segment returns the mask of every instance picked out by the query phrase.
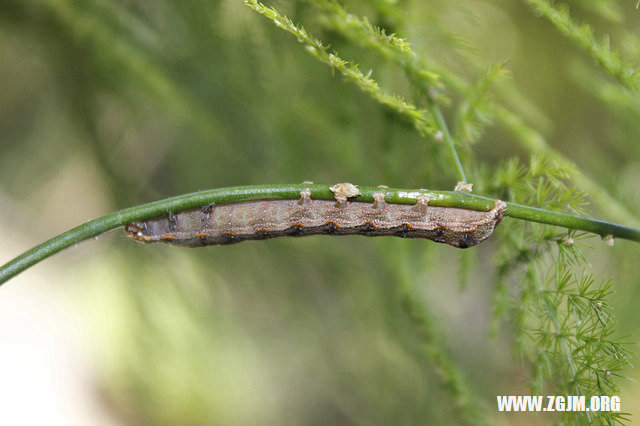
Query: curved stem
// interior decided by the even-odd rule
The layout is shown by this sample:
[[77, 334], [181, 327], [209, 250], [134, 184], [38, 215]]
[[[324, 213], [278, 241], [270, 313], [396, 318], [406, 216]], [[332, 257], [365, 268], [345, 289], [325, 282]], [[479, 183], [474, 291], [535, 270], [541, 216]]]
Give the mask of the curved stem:
[[[0, 284], [50, 256], [84, 240], [95, 237], [109, 230], [138, 221], [142, 221], [169, 213], [200, 207], [213, 203], [220, 204], [257, 200], [294, 199], [300, 197], [300, 191], [307, 188], [312, 190], [312, 198], [330, 200], [335, 197], [328, 184], [286, 184], [284, 185], [261, 185], [225, 188], [200, 191], [128, 208], [97, 218], [63, 233], [31, 249], [0, 267]], [[593, 219], [516, 204], [509, 202], [505, 215], [514, 218], [591, 232], [602, 236], [609, 235], [620, 238], [640, 242], [640, 229]], [[496, 200], [486, 197], [459, 192], [402, 189], [390, 188], [382, 190], [377, 187], [359, 187], [361, 195], [353, 200], [365, 202], [374, 202], [373, 193], [385, 191], [385, 202], [396, 204], [414, 204], [418, 195], [425, 194], [430, 198], [429, 204], [433, 206], [450, 207], [487, 211], [493, 208]]]

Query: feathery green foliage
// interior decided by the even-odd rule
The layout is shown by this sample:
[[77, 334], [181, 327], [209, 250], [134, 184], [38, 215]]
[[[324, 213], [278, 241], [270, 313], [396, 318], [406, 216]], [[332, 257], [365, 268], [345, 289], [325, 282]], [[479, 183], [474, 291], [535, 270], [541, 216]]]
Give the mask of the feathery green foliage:
[[335, 0], [312, 0], [312, 2], [321, 7], [327, 14], [326, 24], [349, 40], [374, 51], [384, 58], [396, 64], [402, 69], [416, 91], [419, 98], [426, 99], [428, 106], [434, 117], [434, 124], [437, 130], [434, 136], [437, 140], [442, 140], [446, 143], [460, 181], [467, 182], [466, 176], [456, 148], [457, 143], [451, 135], [447, 124], [437, 103], [439, 95], [437, 90], [443, 87], [438, 74], [427, 69], [416, 53], [412, 50], [410, 43], [394, 34], [386, 35], [384, 30], [370, 24], [366, 18], [359, 18], [349, 13]]
[[[370, 78], [372, 70], [365, 76], [357, 67], [329, 52], [318, 39], [308, 35], [304, 28], [296, 26], [290, 19], [279, 14], [275, 9], [267, 7], [255, 0], [245, 0], [246, 4], [272, 21], [277, 26], [296, 36], [298, 40], [307, 44], [307, 50], [322, 62], [339, 71], [348, 80], [372, 96], [382, 104], [409, 118], [419, 132], [424, 136], [431, 135], [446, 142], [458, 176], [461, 182], [466, 182], [466, 176], [447, 126], [437, 105], [432, 107], [433, 111], [417, 107], [397, 95], [389, 95], [381, 90], [377, 82]], [[339, 17], [343, 19], [345, 24], [342, 28], [348, 31], [353, 31], [353, 36], [357, 39], [363, 39], [362, 34], [368, 35], [368, 44], [375, 47], [379, 52], [396, 57], [398, 62], [413, 76], [417, 76], [417, 81], [428, 82], [435, 79], [434, 75], [417, 67], [415, 61], [407, 58], [416, 55], [410, 50], [410, 45], [394, 35], [388, 36], [381, 30], [374, 27], [365, 20], [354, 19], [335, 3], [328, 1], [321, 3], [328, 7]], [[419, 87], [424, 91], [426, 86], [423, 84]]]
[[442, 88], [442, 82], [439, 74], [433, 71], [428, 70], [411, 47], [411, 43], [395, 34], [386, 34], [385, 30], [371, 24], [366, 17], [359, 17], [349, 13], [337, 0], [310, 0], [310, 2], [319, 7], [324, 13], [320, 18], [326, 26], [338, 32], [352, 42], [363, 45], [372, 50], [382, 57], [394, 63], [401, 68], [414, 86], [425, 94], [432, 88]]
[[399, 95], [390, 95], [383, 91], [375, 80], [371, 78], [372, 70], [366, 75], [359, 70], [358, 66], [341, 59], [336, 53], [332, 53], [316, 38], [308, 34], [304, 28], [296, 25], [288, 18], [280, 14], [273, 8], [267, 7], [255, 0], [245, 0], [247, 5], [272, 21], [275, 25], [297, 37], [299, 41], [305, 43], [307, 51], [321, 61], [340, 73], [348, 81], [352, 83], [384, 105], [410, 120], [419, 132], [424, 135], [432, 135], [434, 131], [433, 116], [426, 110], [420, 109], [408, 102]]
[[457, 110], [456, 117], [456, 135], [458, 140], [470, 143], [476, 142], [484, 131], [485, 127], [492, 124], [493, 120], [493, 104], [490, 90], [492, 83], [499, 79], [505, 78], [508, 72], [506, 69], [506, 63], [490, 66], [486, 72], [465, 94], [464, 98]]
[[631, 64], [624, 60], [616, 51], [612, 50], [609, 45], [604, 45], [596, 40], [590, 25], [584, 23], [580, 24], [576, 23], [571, 17], [568, 6], [564, 4], [556, 6], [548, 0], [526, 0], [534, 10], [538, 12], [548, 19], [562, 34], [574, 42], [582, 49], [595, 59], [602, 69], [628, 88], [636, 92], [640, 90], [640, 76]]
[[[612, 377], [622, 377], [631, 366], [632, 353], [629, 347], [630, 341], [615, 336], [615, 322], [606, 302], [612, 292], [610, 280], [597, 280], [588, 270], [587, 252], [592, 237], [583, 233], [543, 227], [527, 222], [505, 224], [510, 229], [501, 235], [500, 249], [497, 258], [498, 278], [494, 295], [494, 320], [491, 333], [497, 335], [499, 320], [512, 325], [516, 352], [530, 365], [529, 379], [532, 394], [557, 395], [604, 395], [617, 394], [619, 387]], [[571, 170], [534, 157], [527, 168], [514, 161], [487, 177], [485, 191], [500, 194], [508, 200], [567, 209], [576, 212], [583, 212], [586, 205], [585, 195], [566, 185]], [[624, 420], [628, 414], [607, 412], [583, 413], [564, 413], [565, 424], [582, 424], [589, 422], [608, 424]]]

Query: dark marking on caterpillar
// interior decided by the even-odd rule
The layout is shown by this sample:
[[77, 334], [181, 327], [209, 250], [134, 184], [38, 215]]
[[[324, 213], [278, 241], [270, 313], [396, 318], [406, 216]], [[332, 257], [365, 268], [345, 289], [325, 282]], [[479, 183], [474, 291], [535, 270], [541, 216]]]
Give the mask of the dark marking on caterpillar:
[[291, 234], [295, 236], [298, 235], [300, 235], [305, 227], [306, 226], [302, 223], [295, 223], [290, 226]]
[[207, 205], [206, 205], [201, 208], [202, 212], [203, 212], [202, 221], [203, 226], [207, 226], [210, 220], [210, 216], [213, 209], [215, 205], [215, 203], [211, 203]]
[[203, 212], [203, 213], [208, 214], [210, 213], [215, 205], [215, 203], [211, 203], [207, 205], [206, 205], [201, 208]]
[[196, 247], [206, 245], [229, 244], [250, 240], [256, 240], [292, 236], [328, 235], [398, 236], [408, 238], [424, 238], [462, 248], [474, 246], [490, 236], [503, 217], [506, 207], [504, 202], [498, 200], [491, 211], [478, 211], [458, 208], [429, 206], [426, 196], [418, 195], [414, 206], [384, 203], [383, 193], [376, 193], [374, 203], [347, 201], [354, 193], [347, 191], [336, 195], [337, 202], [328, 200], [312, 200], [310, 192], [302, 191], [300, 200], [283, 200], [251, 201], [211, 206], [173, 213], [171, 217], [160, 217], [127, 225], [124, 230], [132, 238], [141, 242], [153, 242], [160, 241], [176, 245]]
[[[169, 225], [167, 229], [167, 231], [172, 232], [174, 232], [176, 228], [176, 225], [179, 219], [174, 213], [170, 211], [170, 212], [167, 213], [167, 217]], [[166, 239], [171, 239], [170, 237]]]
[[376, 227], [375, 223], [374, 223], [370, 221], [366, 221], [363, 226], [363, 228], [362, 235], [366, 235], [368, 236], [373, 232], [375, 231]]

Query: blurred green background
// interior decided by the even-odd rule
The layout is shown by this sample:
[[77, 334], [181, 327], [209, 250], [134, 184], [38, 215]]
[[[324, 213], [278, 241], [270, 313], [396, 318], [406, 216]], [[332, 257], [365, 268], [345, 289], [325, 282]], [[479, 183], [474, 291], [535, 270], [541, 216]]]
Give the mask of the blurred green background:
[[[448, 343], [452, 360], [459, 365], [491, 424], [544, 424], [554, 416], [500, 415], [495, 410], [495, 395], [527, 393], [526, 369], [510, 356], [512, 343], [507, 330], [488, 338], [494, 280], [494, 240], [467, 251], [418, 240], [319, 237], [276, 240], [197, 250], [135, 244], [119, 231], [79, 245], [18, 276], [0, 290], [0, 298], [16, 297], [15, 316], [35, 318], [34, 331], [46, 326], [54, 334], [69, 326], [89, 365], [86, 388], [110, 422], [129, 425], [386, 424], [457, 424], [460, 420], [433, 364], [426, 359], [409, 327], [398, 288], [414, 288]], [[236, 0], [5, 0], [0, 3], [0, 204], [1, 262], [81, 222], [124, 207], [201, 189], [249, 184], [311, 181], [326, 183], [342, 181], [409, 188], [451, 189], [457, 181], [448, 161], [442, 161], [444, 146], [423, 138], [410, 125], [343, 80], [303, 50], [302, 45]], [[495, 101], [516, 113], [633, 214], [640, 218], [640, 102], [604, 74], [587, 56], [521, 1], [354, 0], [346, 3], [350, 11], [408, 39], [422, 58], [474, 82], [489, 65], [507, 60], [511, 78], [495, 87]], [[619, 240], [613, 250], [596, 243], [589, 256], [595, 274], [615, 279], [614, 306], [621, 334], [638, 341], [640, 283], [639, 244]], [[411, 97], [411, 89], [401, 71], [330, 30], [318, 8], [304, 1], [270, 2], [366, 71], [388, 91]], [[630, 1], [570, 1], [572, 15], [591, 24], [631, 61], [638, 59], [640, 13]], [[490, 127], [465, 156], [472, 171], [532, 155], [502, 126]], [[56, 398], [56, 392], [13, 392], [11, 383], [0, 379], [4, 404], [24, 403], [36, 412], [45, 399]], [[638, 383], [621, 379], [623, 411], [640, 412]], [[56, 351], [43, 350], [40, 357], [13, 360], [0, 350], [6, 369], [31, 370]], [[7, 314], [6, 329], [20, 335], [20, 324]], [[606, 207], [593, 205], [593, 216], [611, 220]], [[452, 120], [457, 98], [453, 93], [445, 115]], [[54, 314], [31, 317], [43, 306], [53, 307]], [[59, 386], [78, 372], [72, 367]]]

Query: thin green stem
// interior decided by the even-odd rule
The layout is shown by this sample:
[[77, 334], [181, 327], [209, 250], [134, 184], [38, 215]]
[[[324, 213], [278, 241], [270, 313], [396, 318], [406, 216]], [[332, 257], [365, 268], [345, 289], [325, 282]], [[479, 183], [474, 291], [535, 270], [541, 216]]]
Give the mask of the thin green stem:
[[[257, 200], [295, 199], [299, 197], [301, 190], [308, 188], [312, 191], [313, 198], [330, 200], [335, 197], [328, 184], [286, 184], [284, 185], [260, 185], [206, 190], [182, 195], [128, 208], [100, 217], [63, 233], [31, 249], [0, 267], [0, 284], [48, 257], [84, 240], [95, 237], [109, 230], [138, 221], [142, 221], [169, 213], [205, 206], [213, 203], [220, 204]], [[555, 212], [508, 202], [505, 215], [514, 218], [595, 233], [602, 236], [609, 235], [620, 238], [640, 242], [640, 229], [560, 212]], [[353, 200], [364, 202], [374, 202], [373, 193], [384, 191], [386, 202], [394, 204], [413, 204], [421, 193], [429, 196], [431, 206], [453, 207], [484, 211], [492, 210], [496, 200], [481, 196], [461, 192], [399, 189], [391, 188], [382, 190], [376, 187], [359, 187], [361, 195]]]
[[465, 183], [467, 182], [465, 174], [460, 160], [456, 150], [454, 141], [450, 134], [447, 124], [445, 120], [439, 107], [435, 103], [432, 109], [437, 126], [442, 133], [443, 139], [447, 145], [452, 159], [454, 163], [459, 180]]

